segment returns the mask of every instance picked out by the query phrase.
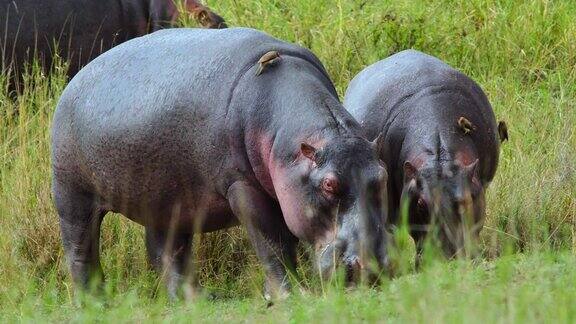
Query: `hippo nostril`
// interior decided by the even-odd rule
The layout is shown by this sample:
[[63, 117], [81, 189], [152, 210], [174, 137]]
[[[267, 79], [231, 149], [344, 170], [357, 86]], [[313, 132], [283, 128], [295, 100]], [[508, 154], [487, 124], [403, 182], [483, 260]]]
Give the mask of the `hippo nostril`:
[[348, 284], [354, 284], [358, 283], [362, 269], [363, 268], [359, 258], [357, 257], [347, 257], [345, 261], [346, 269], [346, 280]]
[[360, 258], [355, 258], [354, 263], [354, 267], [361, 270], [365, 268], [363, 266], [362, 264], [359, 259]]

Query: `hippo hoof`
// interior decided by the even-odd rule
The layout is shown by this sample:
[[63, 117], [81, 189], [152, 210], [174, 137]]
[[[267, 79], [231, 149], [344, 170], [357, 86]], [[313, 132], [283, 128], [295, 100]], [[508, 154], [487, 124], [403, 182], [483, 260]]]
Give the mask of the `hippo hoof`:
[[290, 291], [287, 287], [282, 287], [272, 288], [267, 285], [266, 284], [264, 291], [264, 299], [265, 299], [267, 303], [267, 307], [271, 307], [274, 303], [274, 302], [283, 301], [287, 299], [290, 295]]

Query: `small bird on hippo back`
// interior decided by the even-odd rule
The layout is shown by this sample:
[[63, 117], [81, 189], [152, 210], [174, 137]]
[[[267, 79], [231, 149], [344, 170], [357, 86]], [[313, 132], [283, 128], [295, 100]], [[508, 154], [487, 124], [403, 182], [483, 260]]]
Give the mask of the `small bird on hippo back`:
[[256, 77], [262, 74], [267, 67], [273, 64], [279, 60], [280, 58], [280, 53], [277, 51], [273, 50], [266, 53], [258, 60], [258, 68], [256, 73]]

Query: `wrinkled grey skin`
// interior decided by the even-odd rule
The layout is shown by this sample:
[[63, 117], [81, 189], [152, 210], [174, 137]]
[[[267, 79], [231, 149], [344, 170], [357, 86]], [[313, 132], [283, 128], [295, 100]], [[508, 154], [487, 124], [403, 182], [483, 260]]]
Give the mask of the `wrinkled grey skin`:
[[[71, 78], [87, 63], [105, 51], [127, 40], [150, 33], [157, 30], [171, 27], [177, 21], [179, 13], [173, 0], [0, 0], [0, 69], [5, 73], [10, 70], [10, 85], [13, 90], [16, 84], [22, 82], [22, 74], [36, 52], [40, 65], [49, 73], [56, 55], [69, 62], [68, 75]], [[196, 0], [187, 0], [183, 9], [194, 16], [204, 27], [215, 28], [227, 27], [223, 19]]]
[[[295, 246], [300, 239], [316, 247], [322, 273], [329, 274], [336, 258], [343, 260], [347, 269], [357, 271], [374, 258], [381, 266], [386, 264], [384, 223], [387, 174], [377, 157], [375, 144], [362, 137], [360, 126], [339, 103], [335, 89], [318, 59], [308, 50], [276, 39], [253, 29], [234, 28], [223, 30], [183, 29], [163, 30], [125, 43], [100, 56], [84, 68], [65, 89], [55, 112], [52, 135], [53, 192], [60, 219], [62, 239], [74, 280], [82, 287], [94, 276], [101, 276], [98, 250], [100, 226], [103, 216], [110, 211], [117, 212], [146, 227], [146, 245], [152, 264], [166, 273], [170, 294], [175, 295], [184, 281], [193, 233], [213, 231], [240, 224], [244, 225], [267, 274], [266, 292], [268, 297], [283, 296], [288, 292], [287, 271], [296, 267]], [[272, 49], [282, 56], [256, 77], [259, 57]]]
[[[438, 225], [440, 243], [446, 256], [451, 257], [465, 251], [467, 241], [473, 246], [482, 227], [485, 216], [485, 188], [493, 178], [498, 164], [499, 144], [496, 122], [491, 106], [482, 90], [473, 80], [434, 57], [412, 50], [406, 50], [367, 67], [354, 78], [347, 90], [344, 102], [345, 107], [361, 124], [369, 140], [382, 132], [383, 140], [380, 155], [385, 162], [391, 176], [388, 183], [389, 207], [389, 219], [392, 224], [398, 224], [402, 201], [408, 201], [409, 222], [420, 256], [424, 239], [431, 229], [429, 225], [433, 222]], [[461, 116], [472, 122], [475, 129], [466, 134], [457, 122]]]

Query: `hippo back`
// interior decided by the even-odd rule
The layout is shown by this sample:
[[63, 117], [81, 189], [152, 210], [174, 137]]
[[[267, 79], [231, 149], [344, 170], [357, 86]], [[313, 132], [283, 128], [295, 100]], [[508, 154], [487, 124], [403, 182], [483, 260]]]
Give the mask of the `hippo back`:
[[[310, 62], [325, 74], [324, 68], [312, 53], [300, 47], [283, 42], [256, 30], [245, 28], [232, 28], [224, 30], [189, 29], [180, 28], [162, 30], [127, 42], [108, 51], [87, 65], [70, 83], [63, 94], [55, 116], [55, 121], [62, 117], [71, 116], [65, 109], [73, 109], [68, 100], [74, 100], [74, 117], [76, 121], [85, 120], [87, 128], [98, 127], [110, 128], [157, 117], [157, 113], [187, 105], [191, 107], [210, 107], [212, 113], [224, 112], [230, 102], [233, 90], [243, 75], [252, 68], [261, 56], [271, 49], [277, 50], [286, 55], [301, 57]], [[333, 89], [329, 81], [326, 85]], [[129, 119], [121, 118], [130, 115]]]
[[[438, 86], [457, 89], [469, 96], [477, 103], [487, 119], [494, 119], [491, 107], [484, 93], [476, 83], [468, 77], [435, 57], [413, 50], [405, 50], [378, 62], [361, 71], [351, 82], [346, 92], [345, 99], [345, 107], [363, 124], [368, 123], [367, 127], [373, 123], [382, 125], [388, 113], [416, 93], [429, 87]], [[367, 115], [374, 110], [378, 110], [379, 120], [367, 119]]]
[[[368, 138], [375, 138], [381, 131], [387, 140], [389, 159], [396, 159], [400, 157], [404, 139], [411, 136], [429, 136], [428, 132], [436, 131], [443, 133], [448, 145], [454, 148], [468, 144], [475, 147], [474, 151], [487, 153], [481, 161], [482, 178], [487, 181], [491, 180], [495, 172], [498, 155], [499, 142], [497, 137], [496, 120], [491, 106], [486, 96], [478, 84], [465, 75], [435, 57], [413, 50], [405, 50], [378, 62], [361, 71], [351, 82], [347, 90], [344, 102], [346, 109], [361, 123]], [[478, 129], [468, 136], [455, 131], [456, 122], [460, 116], [466, 116]], [[386, 161], [394, 167], [400, 167], [390, 160]]]

